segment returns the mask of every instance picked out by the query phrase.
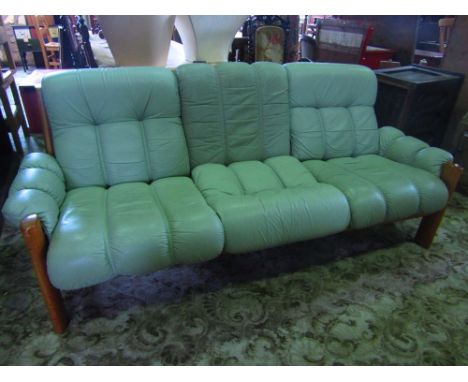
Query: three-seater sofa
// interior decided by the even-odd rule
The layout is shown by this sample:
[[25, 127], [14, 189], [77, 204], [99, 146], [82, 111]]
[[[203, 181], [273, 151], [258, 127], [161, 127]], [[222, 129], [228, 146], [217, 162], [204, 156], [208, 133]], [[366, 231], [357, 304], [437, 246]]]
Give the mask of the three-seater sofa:
[[377, 89], [376, 76], [368, 68], [356, 65], [295, 63], [286, 65], [262, 62], [256, 63], [191, 64], [180, 66], [175, 72], [159, 67], [141, 67], [67, 71], [46, 77], [41, 87], [50, 125], [48, 153], [32, 153], [24, 158], [3, 209], [5, 219], [21, 228], [55, 329], [58, 333], [66, 329], [67, 321], [60, 291], [88, 287], [120, 275], [135, 275], [151, 272], [178, 264], [206, 261], [224, 253], [243, 253], [325, 236], [349, 229], [357, 229], [408, 218], [424, 216], [416, 240], [428, 248], [442, 218], [444, 209], [461, 173], [450, 153], [428, 145], [392, 127], [378, 128], [373, 107]]

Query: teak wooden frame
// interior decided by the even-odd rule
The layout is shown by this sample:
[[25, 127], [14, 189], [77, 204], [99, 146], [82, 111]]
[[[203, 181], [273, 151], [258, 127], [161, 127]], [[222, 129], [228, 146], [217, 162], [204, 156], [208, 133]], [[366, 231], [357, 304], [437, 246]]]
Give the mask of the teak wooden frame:
[[48, 243], [47, 238], [44, 233], [41, 222], [37, 215], [31, 215], [22, 220], [20, 228], [27, 248], [30, 255], [34, 271], [35, 271], [39, 286], [55, 332], [60, 333], [64, 332], [68, 324], [68, 319], [66, 314], [63, 300], [60, 291], [53, 286], [50, 281], [48, 276], [46, 263]]
[[[446, 205], [443, 209], [435, 213], [423, 217], [421, 221], [415, 238], [415, 242], [425, 249], [430, 247], [445, 213], [447, 207]], [[449, 201], [455, 189], [463, 172], [463, 167], [451, 162], [447, 162], [442, 165], [440, 178], [443, 180], [447, 187], [449, 196]]]

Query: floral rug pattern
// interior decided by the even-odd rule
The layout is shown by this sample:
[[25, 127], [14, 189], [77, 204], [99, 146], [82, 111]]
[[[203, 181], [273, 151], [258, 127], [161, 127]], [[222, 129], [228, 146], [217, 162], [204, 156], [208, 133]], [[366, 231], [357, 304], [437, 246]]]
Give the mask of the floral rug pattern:
[[53, 332], [20, 235], [17, 230], [5, 228], [0, 241], [0, 364], [5, 365], [468, 365], [468, 198], [455, 193], [431, 250], [424, 250], [412, 242], [417, 226], [417, 220], [380, 226], [360, 231], [351, 231], [320, 239], [243, 255], [224, 255], [207, 263], [177, 267], [140, 277], [120, 277], [100, 285], [64, 294], [66, 307], [72, 319], [66, 334], [58, 335]]

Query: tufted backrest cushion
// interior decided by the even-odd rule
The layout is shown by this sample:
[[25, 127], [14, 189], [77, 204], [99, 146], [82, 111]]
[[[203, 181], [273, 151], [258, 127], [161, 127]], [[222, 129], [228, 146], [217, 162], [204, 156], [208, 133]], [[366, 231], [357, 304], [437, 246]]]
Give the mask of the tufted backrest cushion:
[[181, 100], [183, 124], [190, 153], [191, 168], [204, 163], [219, 163], [228, 164], [232, 162], [250, 160], [260, 160], [279, 155], [288, 155], [290, 151], [289, 138], [289, 112], [286, 71], [281, 65], [267, 62], [261, 62], [251, 65], [240, 63], [222, 63], [215, 66], [204, 64], [190, 64], [177, 67], [177, 74]]
[[289, 88], [289, 98], [291, 110], [291, 144], [292, 154], [300, 160], [321, 159], [377, 153], [379, 148], [378, 128], [373, 107], [376, 99], [377, 83], [374, 73], [366, 67], [346, 64], [304, 63], [285, 64], [288, 76]]
[[85, 186], [107, 186], [125, 182], [150, 181], [170, 176], [185, 175], [189, 173], [188, 153], [181, 123], [177, 81], [174, 73], [167, 69], [155, 67], [131, 67], [125, 68], [72, 70], [45, 77], [42, 83], [42, 92], [51, 127], [56, 157], [64, 172], [68, 189]]

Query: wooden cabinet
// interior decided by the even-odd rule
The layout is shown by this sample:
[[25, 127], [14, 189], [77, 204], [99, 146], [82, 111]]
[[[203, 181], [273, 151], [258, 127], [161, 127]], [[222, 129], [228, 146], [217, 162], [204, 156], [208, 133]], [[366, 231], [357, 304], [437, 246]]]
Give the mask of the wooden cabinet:
[[[0, 114], [0, 211], [6, 198], [10, 184], [14, 177], [18, 168], [20, 159], [18, 154], [14, 150], [8, 135], [7, 130], [6, 123], [1, 113]], [[0, 234], [3, 226], [3, 216], [0, 212]]]
[[379, 126], [391, 125], [398, 128], [407, 134], [418, 138], [433, 146], [440, 146], [447, 128], [448, 123], [460, 89], [464, 79], [464, 74], [449, 72], [417, 65], [386, 69], [375, 70], [378, 80], [378, 93], [375, 108]]

